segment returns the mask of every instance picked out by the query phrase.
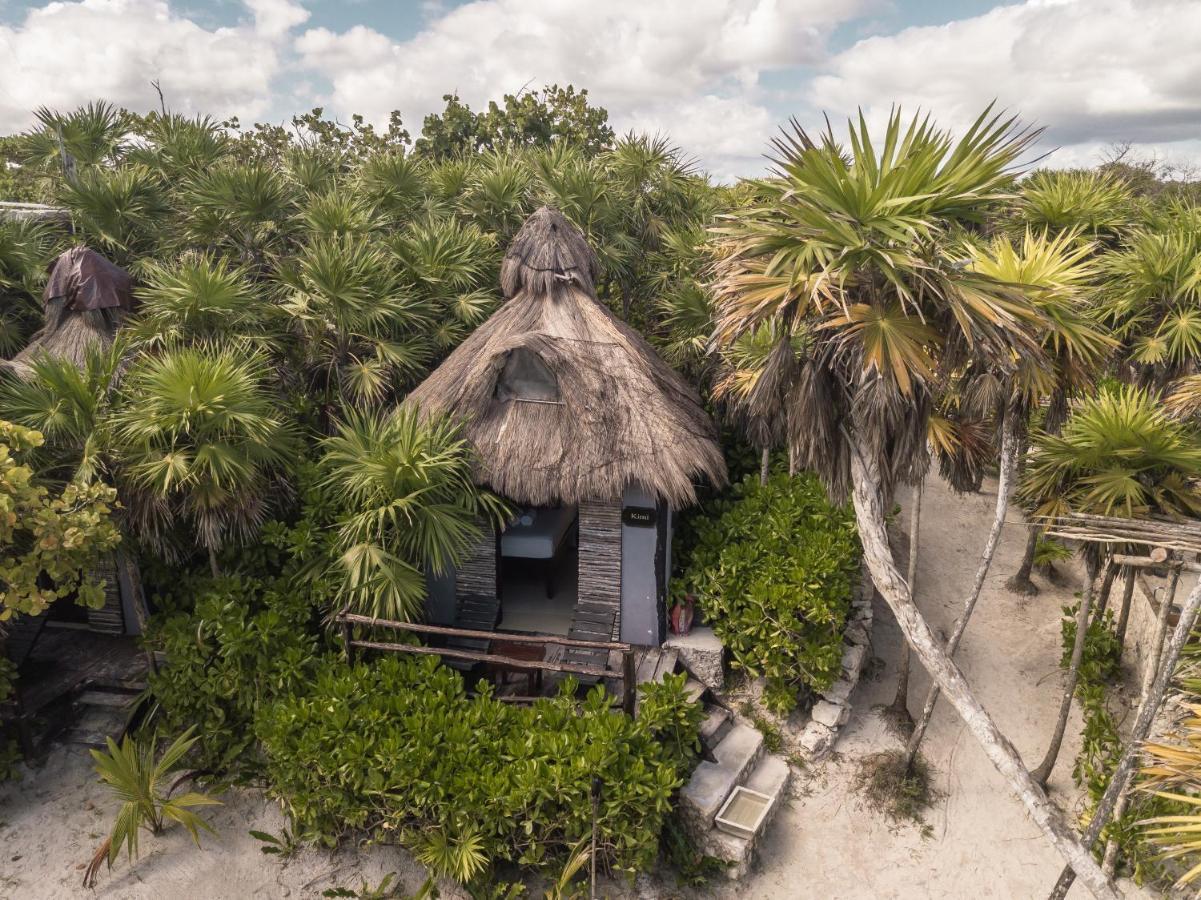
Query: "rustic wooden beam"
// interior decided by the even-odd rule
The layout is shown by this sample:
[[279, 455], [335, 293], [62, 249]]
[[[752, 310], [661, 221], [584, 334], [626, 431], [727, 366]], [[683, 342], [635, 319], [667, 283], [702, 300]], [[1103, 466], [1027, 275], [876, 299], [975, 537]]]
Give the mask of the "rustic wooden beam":
[[635, 662], [632, 649], [623, 653], [622, 662], [623, 699], [622, 706], [624, 712], [631, 717], [635, 716], [636, 706], [637, 682], [635, 671]]
[[584, 665], [573, 665], [542, 660], [524, 660], [493, 654], [449, 648], [436, 648], [418, 644], [403, 644], [358, 640], [352, 640], [351, 645], [358, 648], [446, 657], [476, 662], [491, 663], [511, 668], [550, 671], [568, 674], [578, 674], [601, 678], [611, 677], [618, 674], [606, 668]]
[[1186, 561], [1177, 561], [1169, 562], [1148, 557], [1141, 557], [1122, 554], [1115, 554], [1113, 559], [1116, 564], [1140, 568], [1173, 569], [1173, 568], [1194, 573], [1201, 573], [1201, 563]]
[[631, 651], [631, 645], [618, 642], [587, 641], [551, 635], [529, 635], [504, 632], [474, 630], [380, 619], [344, 612], [337, 617], [337, 621], [346, 624], [354, 624], [427, 634], [455, 637], [510, 641], [516, 643], [540, 644], [603, 650]]

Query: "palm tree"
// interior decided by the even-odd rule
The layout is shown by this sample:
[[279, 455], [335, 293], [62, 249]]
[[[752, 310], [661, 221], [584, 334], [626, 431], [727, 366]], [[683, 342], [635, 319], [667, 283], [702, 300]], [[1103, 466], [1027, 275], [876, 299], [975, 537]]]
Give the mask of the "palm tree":
[[1109, 882], [1045, 796], [935, 638], [892, 560], [885, 527], [886, 501], [896, 485], [925, 470], [927, 421], [935, 404], [937, 373], [973, 359], [989, 359], [1002, 372], [1014, 368], [1015, 354], [1040, 355], [1035, 328], [1041, 317], [1023, 292], [964, 266], [957, 245], [957, 229], [981, 221], [992, 204], [1007, 199], [1012, 168], [1037, 134], [1018, 130], [1014, 121], [986, 111], [957, 142], [922, 117], [905, 126], [894, 109], [878, 151], [862, 117], [849, 127], [849, 147], [841, 145], [830, 130], [815, 141], [797, 125], [776, 142], [776, 177], [759, 186], [766, 201], [716, 230], [723, 249], [715, 287], [719, 303], [717, 340], [724, 344], [765, 322], [775, 321], [783, 334], [804, 331], [813, 341], [790, 386], [789, 435], [800, 462], [818, 472], [834, 495], [852, 497], [866, 562], [878, 590], [891, 608], [908, 643], [1041, 828], [1098, 897], [1115, 897]]
[[1054, 235], [1075, 232], [1095, 241], [1112, 241], [1128, 226], [1133, 217], [1133, 196], [1125, 182], [1113, 175], [1093, 170], [1039, 170], [1023, 180], [1015, 212], [1019, 227]]
[[312, 240], [295, 262], [295, 269], [282, 270], [279, 277], [291, 291], [280, 304], [300, 340], [301, 364], [327, 415], [338, 402], [350, 406], [379, 404], [420, 373], [431, 354], [430, 341], [422, 329], [430, 322], [426, 305], [406, 290], [394, 258], [385, 246], [354, 235], [338, 235]]
[[141, 273], [145, 283], [138, 291], [137, 318], [127, 327], [131, 338], [143, 351], [205, 343], [224, 346], [236, 343], [248, 348], [265, 348], [274, 342], [271, 328], [274, 308], [263, 295], [262, 288], [252, 281], [248, 271], [210, 253], [188, 253], [172, 264], [149, 261], [142, 266]]
[[128, 112], [103, 101], [89, 103], [65, 115], [41, 106], [34, 114], [42, 126], [22, 137], [24, 161], [45, 168], [63, 165], [68, 176], [78, 167], [83, 169], [98, 168], [115, 163], [123, 154], [131, 128], [131, 121]]
[[281, 493], [280, 473], [296, 459], [296, 440], [290, 424], [281, 417], [278, 401], [267, 388], [271, 372], [262, 357], [239, 354], [230, 349], [184, 348], [141, 360], [125, 375], [112, 417], [113, 436], [120, 461], [118, 483], [138, 536], [167, 559], [179, 556], [176, 525], [183, 525], [200, 549], [207, 553], [213, 576], [219, 573], [217, 554], [226, 545], [251, 539]]
[[50, 227], [43, 223], [0, 219], [0, 356], [8, 357], [20, 350], [40, 319], [41, 309], [35, 299], [49, 263], [57, 250], [58, 238]]
[[501, 525], [507, 512], [502, 501], [473, 484], [471, 452], [457, 425], [442, 419], [423, 420], [417, 410], [403, 406], [390, 412], [349, 412], [325, 443], [321, 464], [328, 493], [343, 511], [338, 520], [335, 574], [340, 596], [354, 611], [375, 617], [406, 621], [420, 616], [425, 590], [425, 573], [444, 573], [460, 563], [481, 531], [481, 524]]
[[125, 351], [125, 343], [119, 340], [106, 350], [93, 348], [85, 357], [82, 369], [67, 359], [43, 354], [30, 361], [30, 373], [25, 379], [7, 378], [0, 380], [0, 417], [44, 434], [45, 444], [37, 451], [40, 459], [39, 470], [62, 482], [108, 480], [110, 439], [107, 415], [110, 391]]
[[[1052, 238], [1027, 231], [1018, 245], [1002, 235], [971, 251], [971, 268], [1003, 284], [1022, 285], [1040, 316], [1037, 332], [1041, 353], [1015, 357], [1007, 372], [998, 377], [991, 368], [975, 373], [969, 366], [964, 393], [972, 395], [981, 412], [991, 413], [998, 422], [1001, 433], [1000, 463], [994, 519], [971, 588], [945, 648], [948, 655], [953, 657], [974, 611], [1000, 540], [1030, 412], [1042, 399], [1072, 393], [1091, 381], [1092, 375], [1114, 343], [1087, 316], [1084, 294], [1096, 274], [1089, 262], [1093, 246], [1077, 242], [1071, 232]], [[907, 746], [907, 768], [912, 767], [939, 696], [938, 686], [933, 684]]]
[[[1201, 495], [1194, 483], [1201, 474], [1201, 444], [1187, 426], [1170, 418], [1156, 393], [1124, 385], [1081, 402], [1072, 412], [1060, 435], [1037, 433], [1021, 488], [1022, 495], [1035, 507], [1035, 515], [1051, 520], [1070, 512], [1136, 517], [1153, 514], [1195, 517], [1201, 514]], [[1045, 785], [1057, 760], [1075, 690], [1094, 591], [1090, 577], [1077, 612], [1076, 635], [1059, 714], [1049, 747], [1034, 775]], [[1098, 568], [1094, 560], [1089, 571]]]
[[70, 210], [77, 226], [83, 237], [98, 244], [122, 266], [150, 251], [161, 237], [161, 229], [169, 210], [165, 188], [160, 176], [143, 165], [131, 165], [113, 169], [95, 168], [82, 171], [77, 178], [63, 184], [59, 193], [59, 201]]

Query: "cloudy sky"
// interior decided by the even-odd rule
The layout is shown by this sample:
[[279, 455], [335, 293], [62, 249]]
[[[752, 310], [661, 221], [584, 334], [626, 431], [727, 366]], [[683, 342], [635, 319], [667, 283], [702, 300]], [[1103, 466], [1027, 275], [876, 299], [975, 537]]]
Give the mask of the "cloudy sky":
[[760, 173], [768, 140], [791, 115], [812, 126], [826, 113], [835, 121], [861, 108], [876, 122], [894, 102], [930, 110], [941, 123], [960, 128], [993, 99], [1046, 129], [1043, 145], [1056, 165], [1090, 164], [1115, 142], [1127, 142], [1168, 162], [1201, 162], [1201, 0], [1028, 0], [1007, 5], [978, 0], [431, 0], [0, 0], [0, 134], [26, 128], [37, 106], [67, 108], [98, 97], [141, 111], [158, 106], [150, 81], [158, 79], [173, 110], [277, 123], [319, 104], [342, 118], [355, 111], [381, 123], [396, 108], [415, 134], [425, 113], [442, 108], [441, 95], [455, 89], [474, 108], [502, 95], [555, 82], [589, 88], [593, 101], [608, 108], [614, 127], [667, 133], [719, 179]]

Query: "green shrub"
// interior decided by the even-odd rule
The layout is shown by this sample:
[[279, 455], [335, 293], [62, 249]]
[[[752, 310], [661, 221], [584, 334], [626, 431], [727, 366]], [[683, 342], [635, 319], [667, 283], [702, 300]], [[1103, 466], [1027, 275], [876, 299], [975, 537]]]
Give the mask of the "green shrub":
[[200, 739], [195, 749], [199, 766], [216, 773], [245, 777], [256, 773], [259, 759], [252, 725], [259, 707], [296, 690], [312, 676], [322, 646], [315, 629], [313, 605], [304, 593], [264, 587], [262, 582], [239, 576], [200, 580], [201, 591], [191, 611], [171, 613], [153, 622], [148, 637], [151, 645], [166, 652], [166, 665], [149, 678], [150, 691], [159, 704], [167, 728], [176, 732], [195, 725]]
[[431, 660], [392, 656], [350, 666], [337, 659], [326, 659], [307, 688], [260, 709], [256, 728], [264, 748], [272, 793], [282, 801], [298, 832], [331, 845], [350, 831], [366, 830], [379, 839], [410, 840], [417, 829], [439, 828], [449, 839], [477, 832], [488, 858], [535, 866], [566, 852], [591, 831], [591, 787], [594, 776], [602, 785], [599, 819], [598, 860], [607, 867], [633, 869], [653, 862], [663, 818], [669, 811], [672, 794], [683, 781], [678, 747], [695, 744], [695, 718], [681, 716], [676, 707], [685, 702], [680, 684], [650, 694], [637, 721], [610, 711], [610, 698], [597, 687], [578, 703], [570, 681], [560, 696], [525, 707], [503, 704], [486, 693], [469, 698], [459, 675]]
[[839, 672], [843, 649], [842, 636], [858, 574], [860, 550], [851, 509], [832, 506], [817, 479], [809, 474], [793, 477], [779, 472], [763, 487], [753, 475], [734, 486], [731, 498], [717, 502], [710, 517], [695, 524], [698, 539], [679, 588], [695, 594], [706, 619], [731, 653], [733, 664], [756, 677], [765, 675], [774, 708], [787, 707], [802, 687], [820, 691], [833, 683]]

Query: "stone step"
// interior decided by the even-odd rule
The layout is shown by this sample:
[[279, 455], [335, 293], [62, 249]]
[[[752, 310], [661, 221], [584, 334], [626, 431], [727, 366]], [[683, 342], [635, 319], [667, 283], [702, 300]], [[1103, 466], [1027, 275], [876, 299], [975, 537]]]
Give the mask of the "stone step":
[[699, 837], [698, 850], [706, 855], [722, 860], [729, 865], [723, 872], [732, 880], [744, 878], [751, 866], [757, 846], [764, 832], [786, 799], [786, 793], [791, 774], [790, 768], [785, 760], [775, 755], [767, 755], [748, 776], [744, 786], [773, 798], [768, 812], [753, 838], [746, 838], [724, 832], [714, 826]]
[[703, 833], [712, 827], [715, 816], [735, 786], [741, 784], [763, 754], [763, 737], [759, 731], [745, 724], [736, 724], [713, 749], [713, 761], [704, 760], [697, 765], [689, 781], [682, 789], [680, 795], [680, 811], [696, 833]]
[[706, 717], [701, 724], [699, 734], [704, 750], [709, 754], [729, 731], [732, 723], [730, 713], [725, 709], [719, 706], [712, 706], [708, 708]]
[[690, 677], [686, 681], [684, 688], [685, 695], [694, 703], [701, 701], [702, 697], [707, 690], [706, 686], [694, 678]]

